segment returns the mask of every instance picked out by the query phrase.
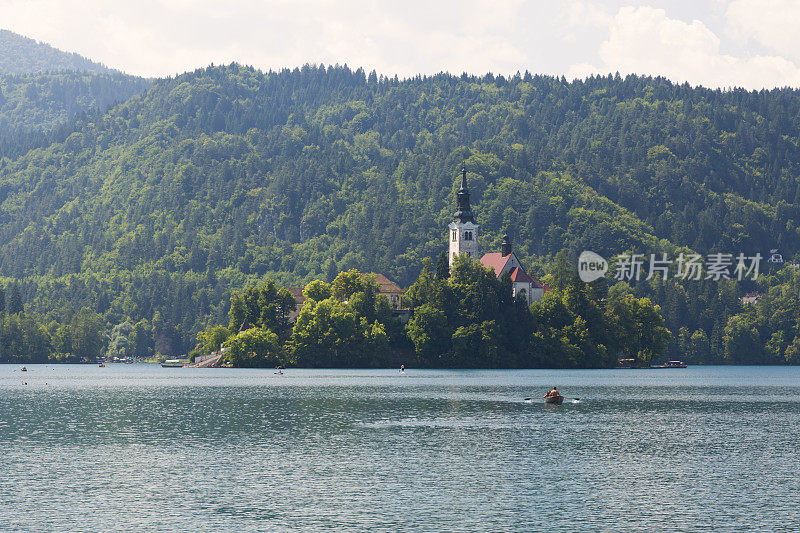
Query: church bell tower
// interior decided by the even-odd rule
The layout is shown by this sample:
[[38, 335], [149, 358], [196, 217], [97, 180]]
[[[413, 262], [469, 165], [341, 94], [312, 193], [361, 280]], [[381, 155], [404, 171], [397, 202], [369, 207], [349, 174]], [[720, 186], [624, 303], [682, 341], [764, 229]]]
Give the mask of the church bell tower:
[[466, 168], [462, 166], [462, 178], [460, 187], [457, 193], [457, 209], [454, 215], [453, 221], [449, 226], [449, 265], [452, 267], [456, 255], [463, 254], [474, 259], [478, 259], [477, 240], [477, 231], [478, 227], [474, 222], [473, 216], [470, 205], [470, 195], [467, 187]]

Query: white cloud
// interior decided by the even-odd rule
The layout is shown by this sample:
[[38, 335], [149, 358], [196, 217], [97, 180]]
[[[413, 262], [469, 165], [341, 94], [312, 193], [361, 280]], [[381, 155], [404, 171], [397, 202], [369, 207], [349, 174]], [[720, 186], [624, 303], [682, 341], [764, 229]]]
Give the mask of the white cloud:
[[767, 55], [742, 57], [721, 52], [732, 49], [704, 22], [679, 20], [649, 6], [615, 8], [624, 0], [415, 0], [399, 2], [362, 0], [138, 0], [134, 2], [98, 0], [0, 0], [0, 26], [135, 74], [150, 76], [170, 75], [214, 63], [242, 62], [264, 69], [300, 66], [305, 63], [343, 64], [403, 76], [443, 71], [506, 74], [524, 70], [582, 77], [591, 73], [630, 72], [667, 76], [671, 79], [716, 87], [737, 86], [756, 88], [799, 84], [800, 40], [794, 42], [792, 29], [800, 24], [800, 2], [785, 0], [679, 0], [669, 5], [681, 7], [681, 13], [701, 13], [706, 17], [725, 17], [728, 30], [723, 36], [754, 40], [774, 51]]
[[101, 0], [0, 0], [0, 26], [47, 42], [62, 49], [73, 51], [129, 72], [144, 75], [169, 75], [208, 64], [237, 61], [265, 68], [294, 67], [308, 62], [343, 63], [403, 76], [447, 70], [455, 72], [514, 72], [527, 62], [527, 54], [513, 39], [523, 0], [467, 0], [457, 3], [416, 0], [394, 3], [365, 0], [310, 0], [288, 1], [229, 0], [225, 2], [206, 0], [139, 0], [135, 2], [105, 2]]
[[582, 32], [589, 28], [600, 28], [607, 27], [612, 21], [613, 17], [606, 12], [603, 8], [599, 7], [595, 4], [580, 0], [575, 0], [566, 2], [558, 18], [563, 38], [568, 41], [577, 41]]
[[748, 39], [753, 39], [778, 53], [787, 55], [796, 61], [800, 58], [800, 40], [797, 35], [800, 27], [800, 2], [793, 0], [735, 0], [729, 4], [725, 15], [726, 21], [732, 34], [737, 37]]
[[800, 69], [791, 61], [779, 56], [757, 56], [745, 58], [720, 53], [720, 38], [701, 21], [694, 19], [691, 23], [669, 18], [663, 9], [643, 7], [622, 7], [609, 23], [609, 38], [601, 44], [598, 52], [602, 63], [596, 68], [584, 63], [572, 66], [569, 73], [576, 78], [592, 71], [603, 74], [612, 72], [661, 75], [679, 82], [686, 81], [711, 87], [725, 87], [740, 86], [751, 89], [800, 84]]

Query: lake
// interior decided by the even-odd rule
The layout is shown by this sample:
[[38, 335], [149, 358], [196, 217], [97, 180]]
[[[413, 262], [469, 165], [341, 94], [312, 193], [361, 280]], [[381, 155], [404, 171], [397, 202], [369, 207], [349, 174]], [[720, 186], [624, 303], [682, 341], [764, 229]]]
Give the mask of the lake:
[[[103, 369], [93, 365], [28, 365], [29, 372], [19, 372], [20, 365], [0, 365], [0, 530], [273, 531], [277, 530], [534, 531], [554, 528], [564, 531], [797, 531], [800, 527], [800, 367], [694, 367], [668, 370], [494, 371], [350, 370], [288, 370], [277, 376], [270, 370], [169, 368], [142, 364], [111, 364]], [[542, 395], [551, 385], [580, 402], [553, 406], [522, 398]]]

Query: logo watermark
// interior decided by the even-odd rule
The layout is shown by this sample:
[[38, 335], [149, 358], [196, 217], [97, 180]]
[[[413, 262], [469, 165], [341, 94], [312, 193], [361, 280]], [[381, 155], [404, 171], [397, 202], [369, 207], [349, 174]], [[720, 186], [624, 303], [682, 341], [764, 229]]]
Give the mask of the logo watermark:
[[580, 279], [587, 283], [594, 281], [605, 276], [608, 269], [608, 262], [600, 255], [591, 251], [583, 251], [579, 257], [578, 262], [578, 274]]
[[[671, 278], [685, 280], [707, 280], [736, 279], [740, 281], [747, 279], [756, 280], [759, 274], [762, 257], [760, 253], [750, 256], [740, 253], [736, 255], [728, 253], [714, 253], [706, 255], [680, 253], [675, 260], [669, 259], [666, 253], [659, 254], [621, 254], [615, 257], [615, 272], [614, 279], [621, 281], [630, 281], [649, 280], [659, 273], [664, 280]], [[578, 260], [578, 274], [581, 280], [588, 283], [605, 276], [609, 268], [608, 263], [602, 256], [591, 251], [583, 251]]]

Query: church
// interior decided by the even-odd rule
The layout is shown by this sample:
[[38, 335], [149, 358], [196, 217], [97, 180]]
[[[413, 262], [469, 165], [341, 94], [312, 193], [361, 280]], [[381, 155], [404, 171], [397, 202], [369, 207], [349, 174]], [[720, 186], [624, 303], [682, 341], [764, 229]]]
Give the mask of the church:
[[[480, 261], [484, 267], [491, 267], [499, 279], [508, 272], [512, 283], [513, 296], [520, 296], [526, 299], [528, 304], [541, 300], [545, 293], [549, 288], [529, 275], [513, 252], [511, 241], [508, 235], [504, 235], [500, 252], [487, 253], [480, 257]], [[470, 195], [467, 186], [466, 169], [462, 167], [462, 178], [460, 187], [457, 193], [457, 208], [453, 220], [449, 226], [449, 261], [451, 268], [456, 256], [463, 254], [471, 258], [479, 258], [478, 251], [477, 236], [478, 227], [475, 223], [470, 204]]]

